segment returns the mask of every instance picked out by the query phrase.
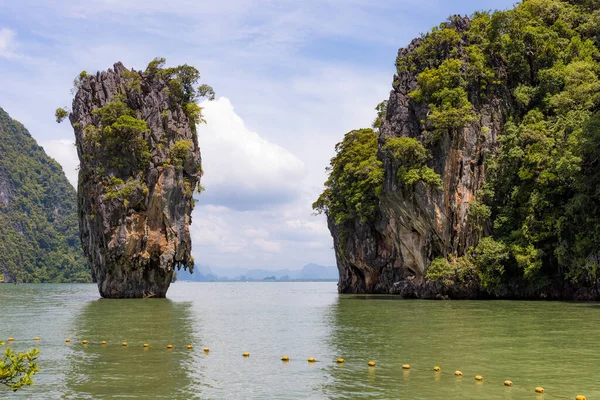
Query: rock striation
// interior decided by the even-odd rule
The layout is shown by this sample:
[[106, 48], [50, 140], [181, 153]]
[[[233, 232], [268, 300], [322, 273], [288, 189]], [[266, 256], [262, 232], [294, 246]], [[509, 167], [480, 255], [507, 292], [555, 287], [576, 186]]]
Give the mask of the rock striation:
[[165, 71], [156, 64], [144, 72], [126, 69], [121, 63], [115, 63], [113, 68], [93, 75], [83, 73], [76, 82], [76, 92], [69, 117], [75, 133], [77, 150], [80, 161], [78, 192], [79, 221], [83, 250], [89, 261], [93, 278], [102, 297], [117, 298], [165, 297], [176, 268], [193, 268], [189, 227], [194, 204], [193, 193], [199, 186], [202, 173], [200, 149], [198, 145], [195, 126], [199, 115], [192, 96], [185, 97], [185, 84], [189, 82], [175, 70]]

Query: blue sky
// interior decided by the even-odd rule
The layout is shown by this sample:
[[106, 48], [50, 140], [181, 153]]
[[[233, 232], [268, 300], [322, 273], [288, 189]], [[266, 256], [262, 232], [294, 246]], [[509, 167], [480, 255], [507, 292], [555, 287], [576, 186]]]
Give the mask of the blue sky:
[[398, 1], [340, 0], [245, 0], [198, 1], [194, 0], [37, 0], [0, 0], [0, 106], [24, 124], [49, 154], [60, 162], [72, 183], [76, 180], [77, 158], [69, 125], [54, 123], [53, 110], [60, 106], [70, 105], [73, 78], [82, 70], [93, 72], [109, 68], [118, 60], [130, 68], [143, 69], [156, 56], [166, 57], [169, 65], [187, 63], [200, 69], [203, 82], [214, 86], [218, 100], [204, 105], [208, 124], [198, 129], [205, 173], [202, 184], [208, 189], [199, 199], [192, 218], [193, 254], [198, 263], [223, 267], [299, 268], [310, 262], [334, 265], [332, 242], [323, 216], [312, 216], [311, 204], [321, 191], [326, 167], [336, 144], [348, 130], [369, 126], [375, 115], [374, 106], [389, 95], [397, 49], [453, 14], [470, 14], [475, 10], [506, 9], [514, 2], [501, 0], [485, 1], [402, 0]]

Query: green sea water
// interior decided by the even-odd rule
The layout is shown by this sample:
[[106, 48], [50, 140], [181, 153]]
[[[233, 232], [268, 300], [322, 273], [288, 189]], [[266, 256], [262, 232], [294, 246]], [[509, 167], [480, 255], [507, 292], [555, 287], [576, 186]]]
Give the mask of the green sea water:
[[[16, 350], [40, 347], [40, 371], [35, 377], [36, 386], [13, 393], [0, 388], [0, 398], [81, 399], [131, 398], [136, 399], [310, 398], [427, 399], [554, 399], [550, 394], [572, 398], [581, 393], [589, 400], [600, 399], [600, 304], [580, 303], [497, 301], [415, 301], [386, 296], [337, 295], [335, 283], [177, 283], [171, 286], [168, 299], [111, 300], [99, 299], [95, 285], [0, 285], [0, 338], [14, 337]], [[535, 386], [545, 387], [546, 395], [534, 393]], [[513, 388], [502, 385], [505, 379], [513, 380]], [[314, 365], [306, 361], [309, 356], [319, 360]], [[455, 369], [463, 372], [463, 378], [454, 377]], [[442, 373], [434, 373], [433, 366], [440, 365]], [[345, 364], [334, 363], [339, 356], [345, 359]], [[474, 375], [483, 375], [483, 382], [476, 382]], [[281, 362], [282, 355], [290, 356], [290, 362]], [[402, 364], [411, 364], [411, 370], [402, 370]], [[375, 368], [366, 364], [375, 360]]]

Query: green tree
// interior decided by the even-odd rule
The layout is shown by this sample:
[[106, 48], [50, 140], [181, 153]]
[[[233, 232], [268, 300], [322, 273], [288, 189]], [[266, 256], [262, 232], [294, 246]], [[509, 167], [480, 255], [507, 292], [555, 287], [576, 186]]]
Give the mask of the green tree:
[[372, 124], [372, 128], [376, 129], [381, 128], [382, 124], [386, 117], [387, 111], [387, 107], [388, 101], [384, 100], [377, 105], [375, 109], [377, 113], [377, 115], [375, 119]]
[[442, 188], [442, 181], [440, 176], [431, 168], [425, 165], [430, 158], [429, 152], [417, 139], [408, 137], [397, 137], [395, 138], [387, 138], [381, 150], [389, 151], [396, 165], [398, 182], [406, 186], [411, 186], [420, 181], [437, 188]]
[[64, 119], [68, 117], [69, 113], [66, 108], [67, 107], [63, 107], [61, 108], [57, 108], [55, 112], [55, 116], [56, 120], [57, 123], [61, 123]]
[[378, 135], [371, 129], [361, 129], [348, 132], [342, 141], [335, 146], [336, 154], [331, 160], [328, 179], [325, 183], [325, 190], [313, 205], [317, 213], [324, 212], [339, 225], [349, 222], [356, 218], [372, 222], [376, 220], [380, 193], [382, 189], [383, 177], [382, 162], [377, 159], [377, 141]]
[[[29, 386], [34, 385], [32, 378], [35, 373], [39, 371], [36, 361], [39, 353], [39, 349], [34, 349], [24, 353], [16, 353], [6, 346], [4, 357], [0, 362], [0, 384], [8, 387], [14, 391], [20, 390], [23, 386]], [[4, 342], [0, 340], [0, 348], [4, 346]]]

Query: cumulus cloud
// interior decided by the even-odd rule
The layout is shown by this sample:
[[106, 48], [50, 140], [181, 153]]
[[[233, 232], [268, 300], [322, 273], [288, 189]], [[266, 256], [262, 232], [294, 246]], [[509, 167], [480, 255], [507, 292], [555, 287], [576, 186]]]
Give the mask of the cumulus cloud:
[[295, 203], [276, 207], [269, 211], [261, 210], [237, 211], [226, 207], [209, 205], [198, 205], [194, 211], [191, 228], [194, 258], [199, 263], [227, 267], [262, 268], [298, 268], [310, 262], [315, 262], [329, 265], [333, 263], [331, 247], [332, 240], [321, 217], [312, 217], [302, 202]]
[[219, 205], [238, 210], [263, 209], [267, 207], [292, 201], [297, 198], [301, 187], [299, 183], [305, 176], [304, 163], [288, 150], [263, 138], [257, 133], [250, 130], [236, 113], [232, 104], [227, 98], [222, 97], [217, 100], [203, 103], [203, 111], [207, 124], [199, 126], [198, 133], [203, 156], [203, 166], [205, 173], [203, 184], [207, 189], [199, 199], [201, 204]]

